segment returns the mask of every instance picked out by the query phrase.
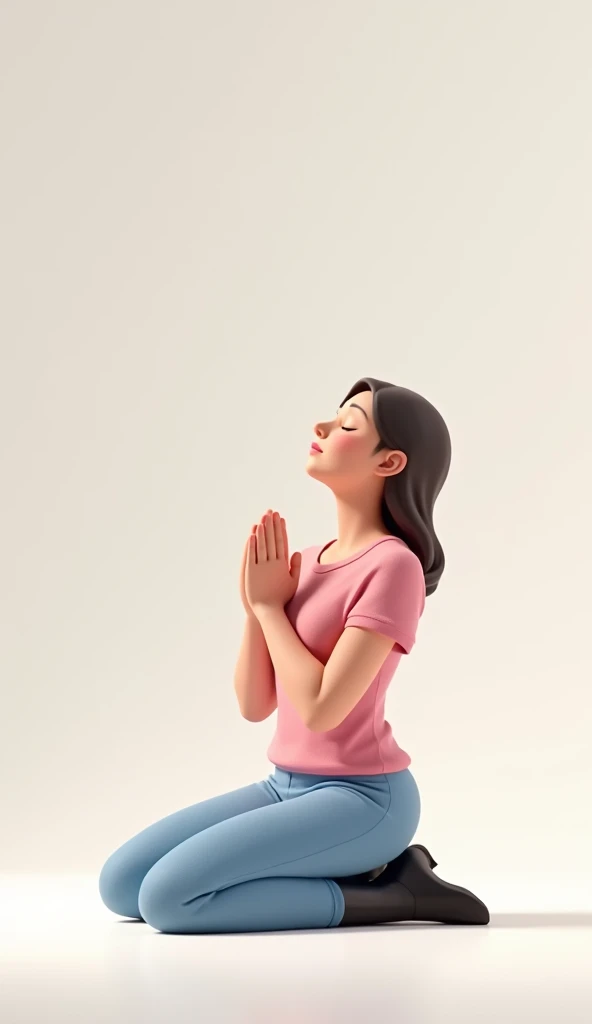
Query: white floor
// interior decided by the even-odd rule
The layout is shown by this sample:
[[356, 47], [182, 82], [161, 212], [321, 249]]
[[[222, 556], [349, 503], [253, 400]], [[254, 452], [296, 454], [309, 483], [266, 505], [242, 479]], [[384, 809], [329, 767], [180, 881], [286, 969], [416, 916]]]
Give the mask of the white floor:
[[0, 1019], [3, 1024], [57, 1024], [226, 1022], [235, 1024], [339, 1024], [380, 1020], [391, 1024], [485, 1024], [591, 1024], [592, 1015], [592, 912], [579, 910], [573, 893], [565, 907], [536, 905], [536, 893], [530, 893], [521, 910], [516, 904], [519, 894], [504, 886], [497, 901], [488, 900], [493, 919], [488, 927], [454, 928], [428, 924], [404, 924], [377, 928], [214, 936], [161, 934], [145, 924], [116, 917], [100, 903], [95, 878], [55, 876], [51, 878], [4, 876], [0, 881]]

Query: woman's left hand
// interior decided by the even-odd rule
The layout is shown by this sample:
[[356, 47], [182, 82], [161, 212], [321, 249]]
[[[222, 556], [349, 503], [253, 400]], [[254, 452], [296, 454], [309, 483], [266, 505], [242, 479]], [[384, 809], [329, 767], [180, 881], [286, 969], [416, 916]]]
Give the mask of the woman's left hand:
[[265, 515], [250, 538], [245, 573], [245, 586], [248, 602], [256, 615], [258, 609], [268, 607], [284, 607], [295, 594], [300, 574], [301, 554], [296, 552], [288, 559], [287, 533], [284, 520], [276, 511]]

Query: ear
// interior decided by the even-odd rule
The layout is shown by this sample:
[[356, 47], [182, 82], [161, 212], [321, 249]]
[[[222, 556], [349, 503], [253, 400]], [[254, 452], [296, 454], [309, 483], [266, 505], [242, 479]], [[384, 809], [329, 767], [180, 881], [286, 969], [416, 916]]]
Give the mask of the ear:
[[403, 452], [399, 450], [392, 450], [384, 460], [379, 465], [376, 471], [380, 476], [387, 477], [396, 475], [404, 469], [407, 463], [407, 455]]

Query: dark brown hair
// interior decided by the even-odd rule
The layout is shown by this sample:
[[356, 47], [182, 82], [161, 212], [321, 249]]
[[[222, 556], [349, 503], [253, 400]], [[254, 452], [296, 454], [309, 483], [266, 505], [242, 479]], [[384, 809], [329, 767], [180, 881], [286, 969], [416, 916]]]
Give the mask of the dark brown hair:
[[448, 429], [441, 415], [431, 403], [417, 393], [403, 387], [369, 377], [358, 380], [343, 400], [341, 406], [360, 391], [370, 390], [373, 395], [373, 418], [381, 440], [372, 454], [376, 454], [385, 448], [403, 451], [407, 456], [407, 463], [402, 471], [385, 479], [381, 508], [381, 514], [384, 525], [391, 534], [402, 539], [419, 558], [423, 568], [427, 597], [436, 590], [445, 565], [444, 552], [433, 527], [433, 511], [436, 499], [448, 474], [451, 458], [451, 442]]

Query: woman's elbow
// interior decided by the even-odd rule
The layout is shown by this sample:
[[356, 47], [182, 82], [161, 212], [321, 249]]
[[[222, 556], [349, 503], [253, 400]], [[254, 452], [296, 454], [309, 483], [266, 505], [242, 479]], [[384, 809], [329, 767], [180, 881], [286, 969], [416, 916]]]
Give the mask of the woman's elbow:
[[316, 733], [323, 733], [328, 732], [338, 727], [343, 719], [337, 721], [334, 711], [332, 716], [324, 709], [318, 707], [312, 708], [305, 721], [305, 724], [309, 731]]
[[240, 708], [240, 712], [243, 719], [251, 723], [256, 723], [264, 721], [271, 716], [277, 707], [277, 703], [274, 703], [266, 707], [246, 708]]

